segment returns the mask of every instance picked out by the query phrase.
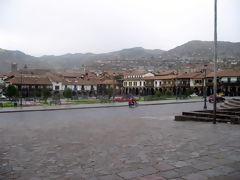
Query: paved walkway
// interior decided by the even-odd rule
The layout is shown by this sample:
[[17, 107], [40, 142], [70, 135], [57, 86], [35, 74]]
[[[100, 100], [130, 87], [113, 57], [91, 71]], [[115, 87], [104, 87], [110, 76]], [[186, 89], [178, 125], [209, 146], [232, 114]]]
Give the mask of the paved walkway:
[[[98, 108], [118, 107], [120, 107], [128, 106], [128, 102], [114, 102], [116, 103], [111, 103], [93, 104], [88, 104], [70, 105], [61, 105], [43, 106], [32, 106], [26, 107], [28, 106], [22, 107], [16, 107], [4, 108], [0, 108], [0, 113], [20, 112], [39, 111], [54, 111], [58, 110], [77, 109]], [[180, 100], [170, 100], [152, 101], [138, 102], [138, 105], [142, 106], [151, 105], [155, 105], [174, 104], [179, 104], [188, 103], [201, 102], [204, 100], [202, 99], [190, 99], [182, 100], [178, 99]]]
[[140, 106], [136, 108], [121, 107], [117, 108], [75, 109], [67, 111], [44, 111], [13, 113], [4, 113], [0, 115], [0, 180], [71, 180], [240, 180], [240, 125], [222, 124], [213, 125], [212, 123], [196, 122], [177, 122], [173, 120], [174, 115], [178, 114], [185, 110], [191, 111], [202, 108], [203, 103], [198, 103], [193, 101], [192, 103], [179, 104], [174, 103], [162, 105], [146, 106]]

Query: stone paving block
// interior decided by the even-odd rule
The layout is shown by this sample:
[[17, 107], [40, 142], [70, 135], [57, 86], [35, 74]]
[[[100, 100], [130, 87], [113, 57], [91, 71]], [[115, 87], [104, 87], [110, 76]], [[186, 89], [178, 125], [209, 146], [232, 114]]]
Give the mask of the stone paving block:
[[178, 161], [173, 163], [172, 164], [172, 165], [179, 168], [180, 167], [188, 166], [191, 164], [184, 161]]
[[177, 172], [178, 172], [179, 175], [182, 176], [189, 174], [196, 173], [194, 172], [200, 171], [190, 166], [186, 166], [184, 167], [173, 169]]
[[86, 178], [86, 180], [99, 180], [95, 177], [89, 177], [91, 178]]
[[222, 159], [214, 159], [212, 162], [217, 164], [222, 165], [234, 162], [236, 161], [229, 159], [226, 157]]
[[228, 174], [235, 171], [235, 169], [230, 167], [224, 166], [219, 166], [212, 169], [215, 170], [222, 172], [223, 175]]
[[105, 175], [107, 176], [102, 176], [98, 177], [98, 180], [122, 180], [122, 178], [118, 177], [115, 175]]
[[41, 180], [41, 178], [37, 177], [31, 177], [30, 180]]
[[154, 167], [159, 170], [162, 171], [173, 170], [171, 169], [177, 168], [169, 164], [165, 163], [162, 164], [160, 163], [154, 166]]
[[236, 161], [240, 161], [240, 155], [239, 154], [237, 155], [233, 155], [226, 157], [229, 159]]
[[143, 176], [145, 177], [140, 177], [139, 180], [166, 180], [166, 179], [158, 175], [154, 174], [153, 175]]
[[208, 156], [203, 156], [199, 158], [201, 161], [208, 162], [216, 162], [214, 161], [218, 159], [213, 157], [206, 155]]
[[192, 165], [192, 167], [197, 169], [200, 170], [205, 170], [213, 168], [219, 166], [217, 164], [208, 162], [202, 162], [204, 163], [200, 163]]
[[236, 170], [239, 170], [240, 172], [240, 162], [235, 162], [226, 164], [224, 165], [232, 168]]
[[227, 176], [214, 176], [216, 177], [208, 178], [208, 180], [229, 180]]
[[194, 174], [190, 174], [182, 177], [186, 180], [206, 180], [209, 178], [201, 174], [197, 173], [192, 173]]
[[170, 171], [164, 171], [159, 173], [159, 175], [164, 177], [165, 178], [169, 179], [173, 178], [177, 178], [181, 176], [177, 173], [177, 172], [173, 170], [168, 170]]
[[142, 176], [141, 174], [140, 174], [135, 171], [124, 171], [126, 172], [122, 172], [118, 173], [119, 176], [125, 179], [130, 179]]
[[136, 170], [136, 172], [142, 175], [148, 175], [153, 174], [159, 171], [152, 167], [146, 167], [148, 168], [144, 168]]
[[191, 165], [199, 163], [203, 163], [204, 161], [199, 160], [199, 158], [193, 158], [185, 160], [185, 162], [191, 164]]
[[200, 171], [199, 173], [210, 178], [210, 177], [221, 176], [219, 175], [224, 175], [220, 170], [216, 169], [207, 169], [209, 170]]
[[225, 179], [230, 180], [239, 180], [240, 178], [240, 172], [236, 172], [231, 174], [225, 177], [228, 177]]

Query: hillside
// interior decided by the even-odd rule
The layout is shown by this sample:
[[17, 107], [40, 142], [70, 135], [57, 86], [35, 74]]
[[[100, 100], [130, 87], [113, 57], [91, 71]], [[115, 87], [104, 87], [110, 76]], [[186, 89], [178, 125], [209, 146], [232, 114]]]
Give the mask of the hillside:
[[119, 60], [125, 59], [123, 60], [132, 59], [138, 59], [143, 57], [146, 58], [155, 57], [159, 57], [164, 51], [156, 49], [157, 50], [150, 50], [139, 47], [135, 48], [125, 49], [122, 50], [108, 53], [97, 54], [89, 53], [81, 54], [83, 53], [69, 54], [68, 54], [57, 56], [52, 55], [48, 56], [35, 57], [33, 56], [27, 55], [22, 52], [18, 51], [13, 51], [5, 50], [1, 49], [0, 54], [0, 72], [6, 72], [10, 71], [11, 63], [15, 62], [16, 63], [21, 67], [25, 64], [26, 64], [30, 67], [35, 68], [62, 69], [69, 69], [82, 64], [88, 64], [98, 60], [114, 60], [121, 59]]
[[[73, 67], [80, 66], [83, 64], [90, 64], [95, 61], [102, 60], [100, 61], [109, 60], [141, 60], [141, 59], [153, 61], [163, 59], [191, 59], [195, 60], [204, 59], [208, 60], [213, 58], [213, 42], [209, 41], [191, 41], [168, 51], [164, 51], [159, 49], [149, 50], [151, 49], [145, 49], [141, 47], [130, 48], [112, 52], [99, 54], [88, 53], [64, 54], [66, 55], [54, 56], [55, 55], [37, 57], [31, 56], [19, 51], [12, 51], [0, 49], [0, 72], [6, 72], [10, 71], [11, 63], [16, 62], [21, 68], [25, 64], [32, 68], [37, 68], [60, 69], [72, 69]], [[240, 43], [224, 42], [218, 42], [218, 56], [222, 58], [240, 58]]]
[[[184, 58], [182, 57], [189, 58], [197, 59], [201, 58], [208, 59], [212, 59], [213, 55], [213, 49], [214, 43], [211, 41], [191, 41], [182, 45], [170, 50], [165, 52], [163, 55], [164, 57], [173, 58]], [[240, 43], [236, 43], [219, 41], [218, 44], [218, 56], [222, 58], [224, 58], [235, 57], [240, 58]]]

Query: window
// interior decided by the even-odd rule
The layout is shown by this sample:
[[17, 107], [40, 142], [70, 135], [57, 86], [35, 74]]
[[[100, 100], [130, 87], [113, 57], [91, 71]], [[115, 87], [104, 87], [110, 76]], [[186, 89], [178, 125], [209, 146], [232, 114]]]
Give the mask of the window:
[[233, 83], [237, 82], [237, 77], [231, 77], [230, 80], [231, 83]]
[[228, 82], [228, 78], [226, 77], [222, 77], [221, 80], [223, 82]]
[[55, 86], [55, 90], [59, 90], [59, 86]]

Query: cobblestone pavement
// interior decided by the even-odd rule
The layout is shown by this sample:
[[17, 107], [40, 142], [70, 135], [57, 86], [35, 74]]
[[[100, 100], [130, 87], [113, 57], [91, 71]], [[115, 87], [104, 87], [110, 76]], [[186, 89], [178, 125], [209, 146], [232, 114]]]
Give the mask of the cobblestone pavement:
[[207, 179], [212, 180], [240, 180], [240, 126], [228, 124], [217, 124], [198, 122], [178, 122], [174, 121], [174, 115], [179, 114], [183, 111], [190, 110], [202, 109], [202, 103], [191, 103], [189, 104], [180, 104], [145, 106], [134, 108], [123, 107], [115, 108], [90, 109], [59, 111], [8, 113], [0, 115], [0, 179], [41, 180], [53, 179], [74, 180], [121, 180], [125, 179], [140, 180], [203, 180]]

